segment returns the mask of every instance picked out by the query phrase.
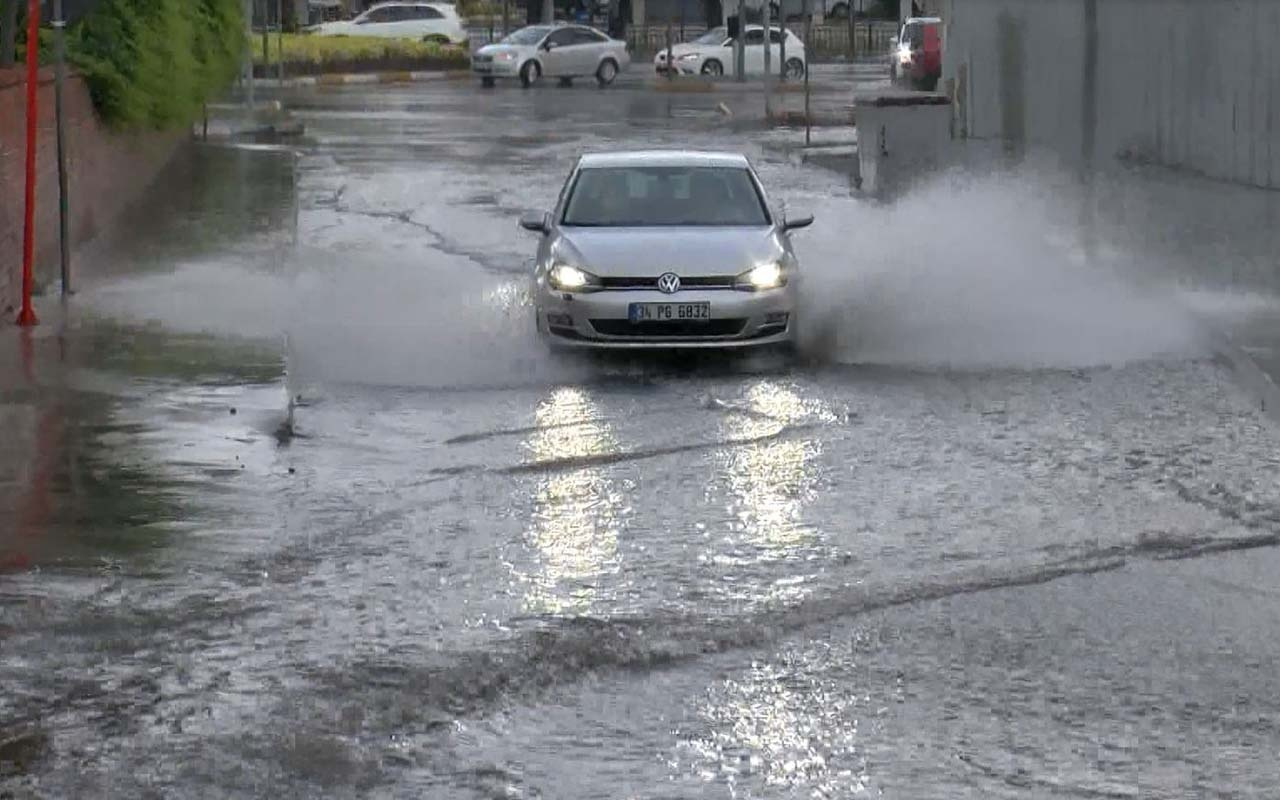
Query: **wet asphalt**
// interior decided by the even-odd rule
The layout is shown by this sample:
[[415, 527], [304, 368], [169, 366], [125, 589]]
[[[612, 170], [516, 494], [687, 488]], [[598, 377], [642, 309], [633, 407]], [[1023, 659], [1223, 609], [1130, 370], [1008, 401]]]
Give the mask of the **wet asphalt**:
[[[1266, 237], [1215, 244], [1217, 270], [1198, 269], [1186, 243], [1154, 244], [1167, 219], [1110, 216], [1082, 229], [1080, 187], [1048, 166], [1006, 164], [926, 181], [890, 205], [859, 199], [846, 175], [799, 162], [799, 130], [761, 130], [741, 95], [657, 94], [634, 82], [612, 89], [481, 90], [467, 83], [296, 91], [282, 97], [308, 131], [291, 146], [195, 146], [115, 237], [84, 256], [94, 274], [66, 310], [46, 299], [35, 335], [3, 331], [0, 472], [0, 793], [18, 797], [775, 798], [1271, 797], [1280, 779], [1280, 595], [1274, 578], [1280, 534], [1280, 433], [1214, 349], [1206, 324], [1247, 333], [1273, 310]], [[593, 357], [553, 356], [533, 340], [523, 281], [534, 243], [514, 225], [520, 210], [550, 206], [578, 152], [623, 147], [705, 147], [747, 151], [778, 204], [815, 211], [820, 221], [799, 239], [807, 312], [800, 356]], [[1118, 208], [1144, 208], [1127, 182], [1102, 191]], [[1231, 200], [1265, 215], [1270, 201]]]

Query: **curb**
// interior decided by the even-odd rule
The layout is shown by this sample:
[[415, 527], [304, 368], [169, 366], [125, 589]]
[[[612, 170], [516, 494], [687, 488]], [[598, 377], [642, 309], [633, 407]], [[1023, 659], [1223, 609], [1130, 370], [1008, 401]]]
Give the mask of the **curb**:
[[254, 82], [255, 87], [274, 88], [291, 88], [306, 87], [410, 83], [458, 80], [471, 77], [469, 70], [436, 71], [396, 71], [365, 73], [325, 74], [287, 78], [283, 81], [265, 78], [257, 78]]
[[[660, 77], [647, 79], [645, 85], [651, 90], [659, 92], [683, 93], [763, 94], [763, 84], [759, 81], [740, 82], [733, 80], [713, 80], [697, 76], [684, 76], [675, 78]], [[771, 93], [776, 95], [804, 93], [804, 84], [800, 82], [788, 82], [774, 81], [770, 87]], [[811, 94], [827, 94], [837, 91], [838, 87], [823, 83], [810, 83]]]

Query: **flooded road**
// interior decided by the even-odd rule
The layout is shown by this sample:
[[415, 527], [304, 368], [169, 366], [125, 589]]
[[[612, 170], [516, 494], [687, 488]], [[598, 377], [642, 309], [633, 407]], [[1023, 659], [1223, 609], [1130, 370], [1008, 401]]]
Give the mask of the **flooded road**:
[[[888, 208], [856, 199], [845, 176], [800, 164], [761, 143], [773, 138], [726, 120], [712, 96], [665, 97], [634, 89], [478, 93], [464, 83], [305, 93], [287, 98], [309, 132], [298, 152], [200, 147], [168, 177], [173, 188], [100, 254], [102, 274], [62, 316], [49, 304], [34, 340], [5, 332], [0, 496], [0, 618], [0, 796], [51, 797], [780, 798], [1269, 797], [1280, 780], [1280, 605], [1274, 578], [1280, 534], [1280, 434], [1215, 356], [1194, 307], [1219, 286], [1155, 280], [1119, 236], [1088, 261], [1071, 188], [1040, 174], [972, 175], [925, 186]], [[533, 242], [514, 225], [520, 210], [550, 206], [576, 154], [587, 149], [662, 146], [744, 149], [777, 199], [819, 218], [798, 240], [808, 309], [802, 357], [555, 358], [534, 341], [523, 285]]]

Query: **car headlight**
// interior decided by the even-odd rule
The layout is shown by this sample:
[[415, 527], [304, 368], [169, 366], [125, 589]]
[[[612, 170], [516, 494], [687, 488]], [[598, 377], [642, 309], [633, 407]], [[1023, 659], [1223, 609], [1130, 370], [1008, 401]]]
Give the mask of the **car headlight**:
[[599, 286], [599, 278], [583, 270], [567, 264], [557, 263], [551, 269], [548, 274], [548, 280], [552, 287], [559, 290], [572, 291], [579, 291], [588, 290]]
[[516, 58], [516, 54], [508, 51], [495, 54], [494, 59], [500, 61], [511, 61]]
[[777, 288], [786, 284], [787, 280], [786, 272], [780, 262], [770, 262], [756, 267], [736, 277], [736, 287], [743, 290], [751, 291]]

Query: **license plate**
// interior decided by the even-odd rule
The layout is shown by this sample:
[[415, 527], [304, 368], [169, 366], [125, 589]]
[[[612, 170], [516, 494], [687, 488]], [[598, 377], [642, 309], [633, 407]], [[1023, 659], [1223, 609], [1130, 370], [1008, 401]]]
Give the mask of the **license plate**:
[[710, 304], [706, 302], [695, 302], [691, 303], [633, 303], [629, 305], [629, 321], [633, 323], [648, 322], [697, 322], [710, 320]]

